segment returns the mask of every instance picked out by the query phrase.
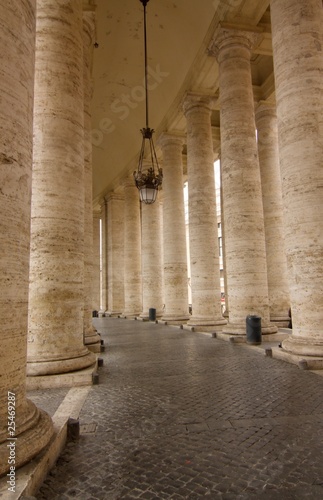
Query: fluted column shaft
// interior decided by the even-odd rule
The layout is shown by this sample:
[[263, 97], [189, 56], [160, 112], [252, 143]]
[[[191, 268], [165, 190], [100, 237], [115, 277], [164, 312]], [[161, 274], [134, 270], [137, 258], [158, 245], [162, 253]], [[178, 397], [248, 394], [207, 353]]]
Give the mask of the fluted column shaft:
[[140, 208], [140, 203], [138, 195], [138, 190], [134, 182], [133, 177], [124, 181], [124, 273], [124, 305], [123, 316], [128, 317], [134, 317], [139, 316], [142, 311], [142, 290], [141, 267], [141, 231]]
[[270, 315], [270, 320], [278, 326], [287, 327], [289, 323], [289, 317], [288, 313], [290, 305], [288, 280], [287, 261], [284, 246], [284, 236], [285, 230], [283, 222], [283, 209], [280, 172], [278, 142], [278, 135], [276, 109], [276, 105], [265, 102], [260, 102], [256, 109], [256, 121], [258, 137], [258, 151], [260, 168], [264, 217], [267, 267], [269, 301]]
[[108, 216], [107, 235], [108, 289], [108, 308], [107, 315], [120, 316], [124, 308], [124, 198], [121, 194], [112, 193], [108, 195]]
[[293, 327], [292, 339], [283, 342], [283, 347], [294, 354], [323, 357], [323, 290], [322, 281], [323, 259], [323, 198], [322, 194], [323, 176], [322, 160], [323, 156], [323, 113], [323, 59], [322, 55], [323, 37], [323, 18], [322, 2], [318, 0], [310, 0], [301, 3], [296, 0], [271, 0], [271, 12], [276, 93], [280, 160], [284, 209], [285, 241], [289, 272], [289, 280]]
[[211, 124], [211, 110], [209, 98], [189, 94], [184, 101], [184, 111], [187, 122], [187, 163], [188, 185], [189, 229], [189, 235], [191, 270], [192, 306], [192, 316], [187, 324], [206, 330], [213, 330], [220, 329], [226, 322], [222, 316], [221, 309], [221, 298], [220, 275], [216, 207], [216, 199], [214, 173], [214, 159]]
[[163, 224], [164, 278], [165, 309], [163, 314], [162, 319], [168, 322], [186, 322], [189, 318], [188, 308], [187, 261], [184, 208], [182, 150], [184, 139], [178, 136], [164, 133], [160, 139], [160, 143], [163, 154]]
[[221, 138], [221, 157], [223, 192], [223, 206], [225, 229], [226, 263], [227, 282], [230, 305], [229, 322], [223, 331], [232, 334], [246, 334], [246, 316], [253, 313], [262, 317], [262, 333], [274, 333], [278, 327], [270, 326], [269, 303], [267, 277], [264, 222], [260, 175], [255, 129], [256, 131], [250, 60], [251, 50], [257, 40], [258, 34], [220, 27], [215, 36], [212, 47], [219, 63], [220, 108]]
[[[14, 466], [18, 467], [29, 461], [47, 445], [53, 433], [53, 427], [49, 416], [40, 410], [26, 398], [26, 343], [27, 337], [30, 230], [31, 185], [32, 169], [32, 126], [34, 74], [35, 26], [36, 1], [30, 0], [14, 0], [9, 3], [4, 1], [0, 1], [0, 36], [1, 46], [7, 48], [0, 53], [1, 68], [0, 81], [1, 107], [0, 122], [0, 187], [0, 247], [0, 290], [1, 346], [0, 385], [0, 476], [8, 472], [10, 465], [8, 461], [10, 454], [9, 444], [13, 442], [15, 461]], [[10, 424], [13, 411], [15, 416], [12, 426], [8, 426], [8, 415]], [[14, 440], [9, 441], [12, 437], [17, 438], [17, 447]], [[8, 497], [16, 495], [9, 490]]]
[[83, 312], [84, 296], [83, 285], [84, 263], [84, 196], [83, 107], [83, 53], [82, 30], [82, 0], [67, 0], [64, 4], [54, 3], [49, 0], [39, 0], [37, 4], [34, 124], [34, 135], [30, 275], [29, 306], [28, 375], [57, 374], [87, 368], [95, 363], [95, 356], [83, 346]]
[[100, 234], [101, 216], [101, 212], [97, 211], [93, 211], [93, 248], [92, 283], [92, 310], [99, 311], [101, 306], [101, 287], [100, 264]]
[[95, 330], [92, 324], [92, 294], [93, 256], [93, 221], [92, 198], [92, 172], [91, 111], [92, 87], [91, 69], [95, 27], [95, 13], [92, 11], [83, 11], [83, 58], [84, 112], [84, 217], [84, 321], [84, 343], [92, 352], [100, 352], [100, 346], [101, 342], [100, 337]]
[[142, 233], [141, 242], [142, 264], [143, 309], [140, 316], [143, 318], [149, 318], [149, 308], [155, 308], [157, 317], [161, 317], [163, 309], [163, 290], [162, 237], [162, 227], [160, 201], [160, 192], [155, 203], [148, 205], [141, 203], [141, 215]]

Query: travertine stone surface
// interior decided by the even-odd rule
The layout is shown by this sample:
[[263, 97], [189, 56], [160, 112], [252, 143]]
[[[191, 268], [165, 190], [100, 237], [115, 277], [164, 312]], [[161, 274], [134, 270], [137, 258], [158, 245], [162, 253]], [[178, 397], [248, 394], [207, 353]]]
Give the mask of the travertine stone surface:
[[184, 139], [178, 136], [167, 133], [163, 133], [159, 141], [163, 155], [163, 217], [164, 285], [165, 309], [163, 313], [162, 320], [169, 322], [185, 322], [189, 319], [188, 304], [188, 284], [186, 241], [184, 208], [182, 152]]
[[28, 356], [27, 372], [29, 376], [56, 374], [83, 369], [95, 364], [96, 358], [83, 344], [83, 310], [84, 298], [83, 285], [84, 263], [84, 216], [83, 77], [82, 0], [67, 0], [63, 3], [39, 0], [37, 4], [34, 123], [34, 137], [31, 238]]
[[134, 317], [139, 316], [142, 311], [142, 290], [141, 267], [141, 231], [140, 204], [138, 190], [134, 182], [133, 176], [124, 180], [124, 272], [124, 305], [123, 316], [128, 317]]
[[91, 107], [92, 89], [91, 70], [93, 49], [95, 30], [95, 13], [90, 11], [83, 11], [83, 61], [84, 113], [84, 218], [84, 331], [84, 343], [93, 351], [100, 352], [101, 339], [95, 330], [92, 324], [92, 305], [93, 263], [93, 225], [92, 202], [92, 154], [91, 131]]
[[100, 234], [101, 212], [99, 211], [93, 211], [93, 254], [92, 277], [92, 310], [99, 311], [101, 302], [100, 297]]
[[161, 192], [159, 192], [155, 203], [148, 205], [141, 203], [141, 225], [142, 231], [141, 242], [142, 264], [142, 280], [143, 302], [143, 309], [140, 316], [148, 319], [150, 307], [156, 309], [156, 316], [161, 318], [163, 310], [163, 273], [162, 250], [162, 223], [161, 200]]
[[258, 150], [261, 178], [262, 194], [264, 215], [267, 269], [270, 316], [270, 320], [280, 327], [287, 327], [290, 319], [288, 313], [290, 305], [288, 279], [287, 262], [284, 245], [284, 238], [285, 230], [283, 220], [283, 209], [280, 173], [276, 108], [275, 104], [262, 101], [256, 106], [256, 120], [258, 143]]
[[323, 286], [322, 282], [323, 268], [323, 195], [322, 191], [323, 181], [322, 159], [323, 155], [323, 113], [323, 59], [322, 55], [323, 41], [323, 17], [322, 3], [318, 0], [308, 0], [305, 4], [295, 0], [271, 0], [271, 9], [273, 44], [280, 159], [284, 210], [285, 240], [288, 263], [290, 291], [293, 325], [293, 333], [291, 339], [283, 342], [283, 348], [294, 354], [314, 356], [323, 356]]
[[108, 201], [106, 196], [101, 206], [102, 222], [102, 291], [101, 289], [102, 297], [102, 301], [101, 308], [99, 312], [100, 315], [104, 315], [107, 309], [108, 289], [108, 243], [107, 239], [108, 229]]
[[221, 300], [219, 254], [217, 230], [216, 201], [213, 158], [214, 158], [212, 139], [210, 98], [193, 94], [188, 94], [185, 99], [183, 107], [187, 122], [187, 163], [188, 185], [189, 229], [190, 256], [191, 266], [192, 316], [187, 324], [191, 326], [197, 326], [201, 329], [208, 329], [215, 330], [226, 323], [221, 312]]
[[257, 151], [255, 118], [250, 61], [251, 49], [259, 38], [257, 33], [220, 27], [216, 32], [211, 49], [218, 59], [219, 69], [221, 139], [221, 157], [223, 192], [223, 208], [225, 228], [226, 266], [227, 283], [230, 305], [229, 324], [223, 329], [223, 333], [246, 334], [246, 316], [250, 314], [262, 316], [262, 333], [274, 333], [278, 328], [270, 325], [265, 243], [264, 223], [259, 164]]
[[[14, 465], [18, 467], [32, 459], [47, 445], [53, 433], [51, 418], [26, 398], [26, 350], [28, 307], [28, 287], [32, 158], [32, 124], [34, 75], [35, 17], [36, 4], [35, 0], [15, 0], [8, 2], [0, 0], [0, 39], [2, 50], [0, 54], [1, 67], [0, 80], [1, 109], [0, 118], [0, 242], [0, 311], [1, 323], [0, 332], [1, 350], [0, 373], [0, 475], [7, 473], [10, 466], [8, 459], [10, 455], [8, 438], [17, 437], [12, 449], [15, 459]], [[14, 412], [13, 435], [8, 427], [9, 411]], [[6, 498], [14, 497], [15, 493], [8, 491]], [[14, 404], [8, 409], [8, 401]], [[14, 394], [9, 395], [8, 390]]]
[[124, 308], [124, 199], [123, 195], [116, 193], [110, 193], [107, 197], [108, 201], [107, 212], [107, 250], [108, 272], [108, 301], [106, 314], [112, 316], [120, 316]]

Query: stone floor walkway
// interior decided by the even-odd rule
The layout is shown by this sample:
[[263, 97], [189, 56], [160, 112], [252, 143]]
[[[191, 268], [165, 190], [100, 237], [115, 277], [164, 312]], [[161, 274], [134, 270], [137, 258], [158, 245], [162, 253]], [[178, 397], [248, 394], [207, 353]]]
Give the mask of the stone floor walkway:
[[[78, 441], [69, 443], [37, 495], [38, 500], [61, 500], [77, 498], [81, 500], [146, 499], [197, 499], [201, 498], [255, 500], [323, 499], [323, 377], [284, 362], [267, 357], [245, 345], [234, 345], [208, 336], [152, 323], [108, 318], [96, 319], [96, 325], [105, 341], [104, 365], [100, 370], [100, 384], [92, 387], [80, 415], [81, 435]], [[31, 395], [39, 406], [48, 407], [48, 392]], [[63, 389], [58, 398], [64, 395]]]

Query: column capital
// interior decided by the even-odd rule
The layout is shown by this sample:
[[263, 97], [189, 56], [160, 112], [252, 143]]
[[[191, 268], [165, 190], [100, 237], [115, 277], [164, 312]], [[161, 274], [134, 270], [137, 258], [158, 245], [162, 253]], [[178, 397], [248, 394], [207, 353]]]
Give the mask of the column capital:
[[86, 12], [91, 12], [95, 11], [97, 6], [96, 4], [96, 0], [83, 0], [82, 5], [83, 3], [83, 11]]
[[260, 100], [255, 106], [255, 111], [256, 117], [260, 115], [268, 114], [277, 116], [276, 115], [276, 106], [275, 102], [271, 101]]
[[131, 174], [129, 174], [123, 178], [122, 183], [121, 183], [123, 188], [128, 188], [135, 187], [137, 190], [134, 179], [132, 172]]
[[221, 23], [215, 31], [208, 49], [209, 55], [218, 57], [221, 50], [226, 48], [241, 47], [247, 48], [251, 52], [261, 41], [263, 37], [263, 29], [252, 26], [237, 26], [227, 23]]
[[111, 201], [115, 200], [119, 201], [123, 201], [124, 199], [124, 195], [120, 193], [113, 192], [109, 192], [104, 198], [108, 203]]
[[183, 99], [182, 104], [183, 111], [185, 115], [192, 109], [197, 107], [208, 111], [211, 113], [213, 103], [217, 98], [217, 96], [207, 94], [191, 92], [187, 92]]
[[96, 219], [100, 219], [102, 215], [102, 210], [100, 209], [95, 209], [94, 211], [93, 209], [92, 215], [93, 213], [93, 218]]
[[157, 142], [158, 146], [162, 149], [168, 146], [169, 145], [178, 145], [178, 147], [182, 147], [185, 142], [186, 138], [184, 134], [177, 132], [173, 131], [175, 132], [163, 132], [159, 137]]

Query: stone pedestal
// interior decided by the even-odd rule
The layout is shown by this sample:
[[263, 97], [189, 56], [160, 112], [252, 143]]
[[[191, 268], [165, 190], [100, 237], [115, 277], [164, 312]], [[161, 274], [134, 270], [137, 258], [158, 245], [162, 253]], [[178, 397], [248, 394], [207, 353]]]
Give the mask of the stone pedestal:
[[[53, 427], [50, 417], [26, 398], [26, 350], [28, 307], [28, 289], [32, 160], [32, 126], [34, 79], [35, 21], [36, 6], [34, 0], [14, 0], [10, 3], [2, 2], [0, 8], [0, 36], [1, 46], [7, 48], [0, 53], [1, 66], [0, 83], [1, 104], [0, 125], [0, 165], [0, 242], [0, 291], [1, 345], [0, 381], [0, 476], [8, 473], [10, 467], [9, 458], [13, 458], [12, 466], [19, 467], [29, 461], [45, 448], [53, 434]], [[8, 491], [6, 498], [15, 497], [15, 493]]]
[[257, 41], [258, 33], [219, 27], [215, 35], [211, 48], [219, 63], [221, 142], [221, 157], [226, 256], [226, 272], [230, 311], [228, 325], [222, 330], [226, 334], [246, 334], [246, 316], [252, 314], [262, 316], [262, 334], [277, 332], [277, 327], [270, 324], [263, 211], [259, 165], [255, 129], [256, 131], [250, 61], [251, 50]]
[[108, 274], [107, 280], [108, 282], [108, 300], [106, 316], [120, 316], [124, 308], [124, 199], [123, 195], [116, 193], [110, 193], [107, 198], [108, 202], [108, 212], [107, 217], [108, 221], [107, 230], [107, 252]]
[[158, 197], [155, 203], [148, 205], [141, 203], [142, 244], [141, 242], [142, 269], [143, 310], [140, 316], [143, 319], [149, 319], [149, 309], [152, 308], [156, 309], [156, 318], [161, 317], [163, 312], [163, 290], [162, 237], [162, 228], [160, 200], [160, 193], [158, 193]]
[[306, 6], [295, 0], [280, 1], [271, 0], [271, 11], [279, 144], [284, 212], [285, 239], [289, 276], [289, 284], [293, 325], [292, 337], [282, 343], [284, 350], [303, 359], [307, 357], [323, 357], [323, 293], [322, 280], [323, 258], [323, 198], [322, 194], [323, 176], [322, 162], [323, 154], [322, 132], [323, 128], [323, 82], [322, 78], [323, 70], [322, 48], [323, 42], [322, 3], [316, 0], [307, 0]]
[[37, 4], [37, 26], [35, 72], [34, 133], [30, 272], [28, 357], [27, 374], [31, 376], [58, 374], [85, 369], [96, 364], [96, 358], [83, 344], [83, 310], [84, 298], [83, 285], [84, 263], [84, 211], [83, 80], [82, 0], [66, 0], [64, 4], [41, 0]]
[[138, 194], [138, 190], [134, 182], [133, 175], [124, 182], [124, 274], [124, 304], [123, 317], [132, 318], [139, 316], [142, 311], [142, 290], [141, 267], [141, 231], [140, 208], [140, 203]]
[[171, 324], [179, 324], [186, 323], [189, 318], [188, 305], [188, 292], [187, 279], [188, 281], [184, 207], [182, 151], [184, 139], [175, 135], [164, 133], [159, 141], [163, 154], [163, 229], [164, 271], [164, 285], [165, 307], [161, 320]]
[[265, 231], [266, 253], [268, 284], [270, 319], [277, 327], [288, 327], [290, 319], [288, 313], [290, 306], [288, 280], [287, 261], [285, 252], [284, 237], [285, 230], [283, 222], [283, 209], [278, 144], [278, 136], [276, 110], [275, 104], [262, 101], [256, 106], [256, 121], [258, 137], [258, 151], [260, 167]]
[[84, 98], [84, 188], [85, 192], [84, 209], [84, 331], [84, 343], [90, 351], [98, 353], [101, 352], [101, 340], [92, 324], [92, 311], [93, 257], [93, 237], [92, 192], [92, 154], [91, 131], [91, 110], [92, 88], [91, 71], [95, 29], [95, 13], [92, 11], [83, 11], [83, 59], [84, 63], [83, 70]]
[[221, 299], [219, 255], [217, 228], [215, 183], [214, 174], [212, 133], [211, 126], [211, 103], [208, 97], [190, 94], [185, 99], [183, 107], [187, 122], [187, 165], [188, 187], [189, 225], [189, 234], [191, 269], [192, 307], [192, 316], [187, 325], [203, 331], [219, 331], [226, 322], [221, 313]]

